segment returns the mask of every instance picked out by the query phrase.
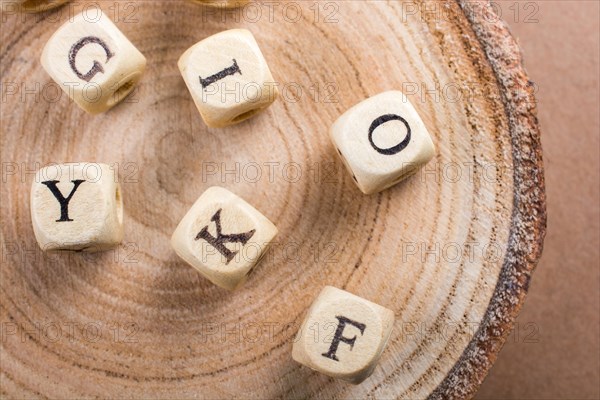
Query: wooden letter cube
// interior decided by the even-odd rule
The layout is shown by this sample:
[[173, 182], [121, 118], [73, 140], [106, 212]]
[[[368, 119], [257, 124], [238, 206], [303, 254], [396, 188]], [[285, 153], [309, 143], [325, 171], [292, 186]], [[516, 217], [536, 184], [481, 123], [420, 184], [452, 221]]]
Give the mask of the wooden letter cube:
[[360, 190], [366, 194], [372, 194], [388, 188], [414, 173], [434, 156], [435, 148], [423, 122], [414, 108], [404, 94], [398, 91], [388, 91], [365, 100], [351, 108], [335, 121], [330, 130], [330, 136], [342, 160], [352, 175]]
[[371, 375], [389, 339], [394, 321], [394, 312], [388, 309], [345, 291], [327, 285], [312, 304], [296, 337], [293, 347], [292, 356], [294, 360], [312, 369], [332, 377], [342, 379], [356, 384], [361, 382]]
[[228, 290], [233, 290], [245, 281], [250, 271], [266, 252], [269, 245], [277, 233], [277, 228], [262, 214], [238, 196], [221, 187], [211, 187], [204, 192], [180, 222], [171, 238], [172, 247], [178, 255], [213, 283]]
[[210, 127], [222, 127], [238, 123], [249, 118], [268, 107], [276, 98], [278, 94], [272, 75], [254, 37], [249, 31], [242, 29], [233, 29], [218, 33], [199, 42], [190, 48], [180, 57], [178, 65], [185, 82], [204, 121]]
[[41, 62], [46, 71], [81, 108], [92, 114], [104, 112], [125, 98], [132, 90], [141, 77], [146, 65], [146, 59], [114, 24], [109, 18], [98, 10], [100, 16], [92, 21], [82, 13], [62, 25], [47, 42], [42, 53]]
[[108, 165], [95, 163], [68, 163], [45, 167], [37, 171], [32, 187], [30, 201], [32, 223], [36, 239], [43, 250], [62, 250], [95, 251], [107, 249], [118, 245], [123, 237], [123, 207], [120, 187], [114, 173]]

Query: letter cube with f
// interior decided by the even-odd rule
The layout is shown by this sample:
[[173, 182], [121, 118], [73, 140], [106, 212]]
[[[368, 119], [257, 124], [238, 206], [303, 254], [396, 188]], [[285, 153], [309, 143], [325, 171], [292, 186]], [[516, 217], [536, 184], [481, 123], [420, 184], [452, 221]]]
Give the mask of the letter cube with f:
[[141, 77], [146, 65], [146, 59], [114, 24], [109, 18], [98, 10], [99, 15], [92, 20], [85, 14], [81, 13], [61, 26], [48, 41], [42, 53], [41, 62], [46, 71], [81, 108], [92, 114], [104, 112], [125, 98], [132, 90]]
[[114, 173], [108, 165], [95, 163], [69, 163], [45, 167], [37, 171], [32, 187], [30, 201], [32, 223], [35, 236], [42, 250], [61, 250], [94, 251], [107, 249], [118, 245], [123, 237], [123, 206], [120, 188]]
[[272, 75], [253, 35], [249, 31], [242, 29], [233, 29], [218, 33], [199, 42], [190, 48], [180, 57], [178, 65], [185, 82], [204, 121], [210, 127], [222, 127], [241, 122], [267, 108], [276, 98], [278, 93]]
[[327, 285], [312, 304], [296, 337], [293, 347], [292, 355], [294, 360], [312, 369], [332, 377], [342, 379], [356, 384], [361, 382], [371, 375], [389, 339], [394, 321], [394, 312], [388, 309], [345, 291]]
[[269, 220], [253, 207], [237, 196], [223, 188], [211, 187], [204, 192], [180, 222], [171, 239], [172, 246], [178, 255], [216, 285], [232, 291], [246, 280], [250, 271], [259, 261], [265, 253], [269, 245], [277, 233], [277, 229]]
[[361, 191], [367, 195], [387, 189], [414, 173], [434, 156], [435, 148], [425, 125], [415, 109], [403, 93], [396, 91], [388, 91], [367, 99], [351, 108], [335, 121], [330, 130], [330, 137], [344, 163]]

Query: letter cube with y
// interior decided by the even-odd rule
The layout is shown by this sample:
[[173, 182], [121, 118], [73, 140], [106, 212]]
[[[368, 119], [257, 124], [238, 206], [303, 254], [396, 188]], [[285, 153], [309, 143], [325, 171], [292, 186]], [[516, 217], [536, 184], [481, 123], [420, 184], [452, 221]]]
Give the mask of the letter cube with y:
[[292, 356], [294, 360], [312, 369], [332, 377], [341, 379], [354, 383], [360, 383], [371, 375], [389, 339], [394, 321], [394, 312], [388, 309], [345, 291], [327, 285], [312, 304], [296, 337], [293, 347]]
[[45, 167], [37, 171], [32, 187], [30, 201], [32, 223], [36, 239], [43, 250], [62, 250], [95, 251], [107, 249], [118, 245], [123, 237], [123, 206], [120, 188], [114, 173], [108, 165], [95, 163], [69, 163]]
[[229, 290], [233, 290], [245, 281], [250, 271], [264, 255], [270, 243], [277, 233], [277, 229], [265, 216], [239, 197], [223, 188], [211, 187], [204, 192], [180, 222], [171, 238], [172, 247], [179, 256], [215, 284]]
[[404, 94], [398, 91], [388, 91], [367, 99], [351, 108], [335, 121], [330, 130], [330, 136], [338, 152], [359, 188], [364, 194], [371, 194], [387, 189], [414, 173], [434, 157], [435, 147], [420, 116]]
[[179, 59], [178, 65], [185, 82], [204, 121], [210, 127], [223, 127], [243, 121], [263, 110], [273, 103], [278, 94], [272, 75], [252, 33], [243, 29], [233, 29], [218, 33], [199, 42], [187, 50]]
[[109, 18], [98, 10], [99, 16], [91, 20], [85, 14], [79, 14], [64, 24], [54, 33], [45, 46], [41, 58], [42, 65], [47, 72], [80, 107], [91, 114], [104, 112], [125, 98], [132, 90], [141, 77], [146, 65], [146, 59], [114, 24]]

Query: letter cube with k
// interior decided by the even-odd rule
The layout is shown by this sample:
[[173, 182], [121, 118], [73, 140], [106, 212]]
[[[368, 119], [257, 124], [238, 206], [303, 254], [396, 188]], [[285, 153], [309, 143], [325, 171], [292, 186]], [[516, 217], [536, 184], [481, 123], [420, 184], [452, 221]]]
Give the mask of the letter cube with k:
[[269, 245], [277, 233], [277, 229], [267, 218], [245, 201], [227, 190], [219, 187], [211, 187], [204, 192], [180, 222], [172, 236], [171, 243], [176, 253], [213, 283], [226, 289], [233, 290], [245, 282], [250, 271], [264, 255]]
[[394, 312], [388, 309], [345, 291], [327, 285], [311, 306], [294, 342], [292, 354], [294, 360], [312, 369], [332, 377], [342, 379], [356, 384], [361, 382], [371, 375], [389, 339], [394, 321]]
[[95, 251], [107, 249], [118, 245], [123, 237], [123, 206], [121, 193], [117, 178], [109, 165], [96, 163], [68, 163], [45, 167], [37, 171], [31, 190], [30, 203], [32, 223], [35, 236], [42, 250], [62, 250]]

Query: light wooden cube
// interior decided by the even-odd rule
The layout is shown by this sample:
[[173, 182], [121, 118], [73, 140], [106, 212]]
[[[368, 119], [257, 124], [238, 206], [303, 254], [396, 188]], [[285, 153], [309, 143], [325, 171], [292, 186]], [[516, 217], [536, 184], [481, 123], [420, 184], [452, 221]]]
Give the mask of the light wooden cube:
[[245, 282], [250, 271], [261, 259], [278, 231], [274, 224], [244, 200], [222, 187], [211, 187], [202, 194], [178, 225], [171, 239], [172, 247], [178, 255], [213, 283], [228, 290], [233, 290]]
[[294, 341], [292, 355], [294, 360], [312, 369], [332, 377], [342, 379], [356, 384], [361, 382], [371, 375], [389, 339], [394, 321], [393, 311], [345, 291], [327, 285], [312, 304]]
[[385, 190], [411, 175], [433, 158], [435, 151], [434, 145], [420, 116], [404, 94], [399, 91], [388, 91], [367, 99], [351, 108], [335, 121], [330, 130], [330, 137], [343, 161], [361, 191], [366, 194], [370, 194]]
[[233, 29], [218, 33], [199, 42], [187, 50], [179, 59], [178, 65], [185, 82], [204, 121], [210, 127], [223, 127], [244, 121], [265, 109], [274, 102], [278, 95], [276, 84], [254, 37], [249, 30]]
[[106, 15], [102, 14], [99, 19], [90, 20], [81, 13], [62, 25], [53, 35], [44, 47], [41, 59], [42, 65], [47, 72], [80, 107], [91, 114], [104, 112], [123, 100], [132, 90], [141, 77], [146, 65], [145, 58]]
[[69, 1], [70, 0], [0, 0], [0, 8], [2, 12], [24, 12], [28, 13], [41, 12], [49, 10], [57, 7]]
[[114, 173], [109, 165], [96, 163], [68, 163], [45, 167], [37, 171], [31, 190], [30, 204], [32, 223], [35, 236], [39, 245], [44, 251], [58, 250], [98, 251], [111, 248], [119, 244], [123, 237], [123, 205], [120, 187]]

